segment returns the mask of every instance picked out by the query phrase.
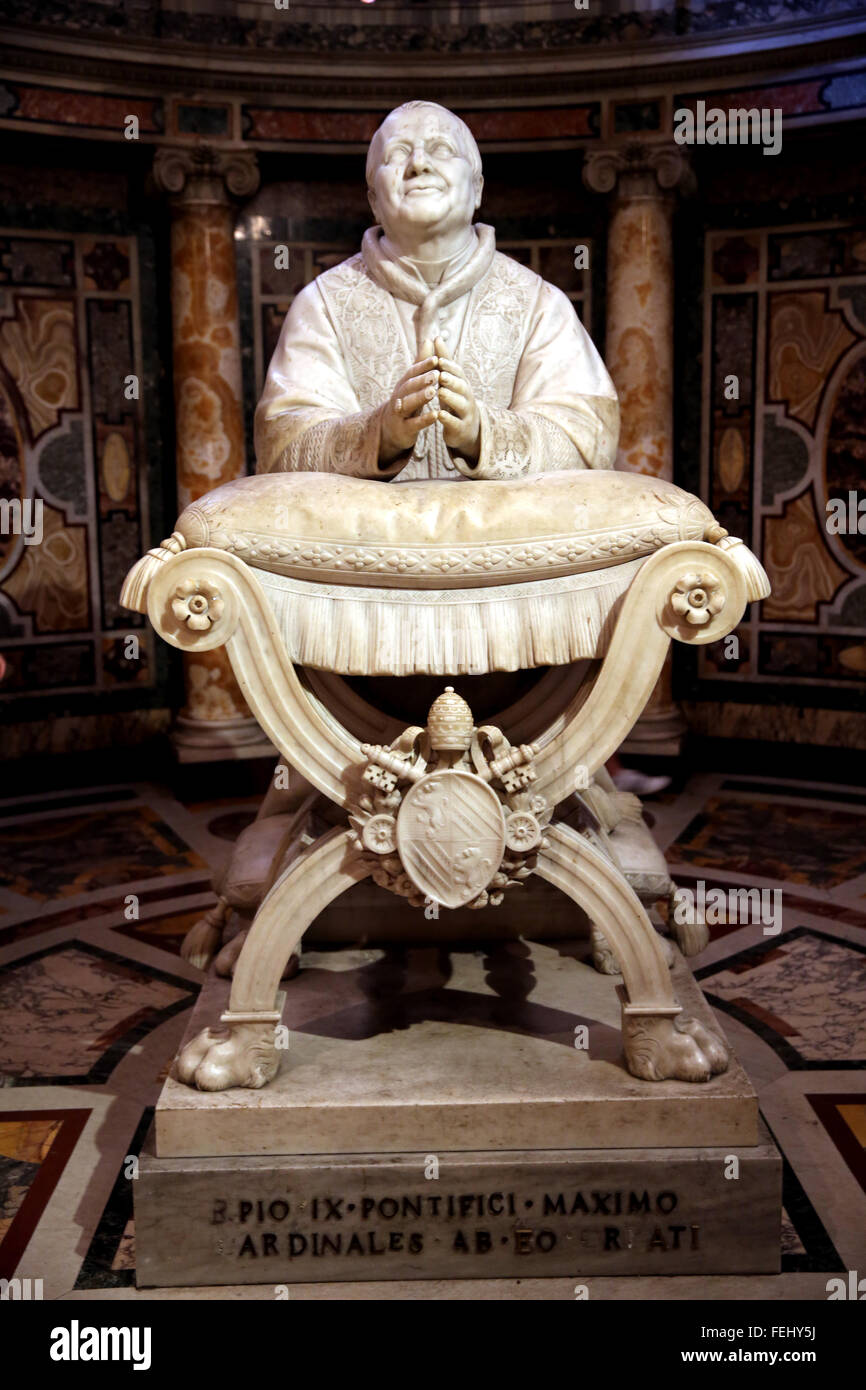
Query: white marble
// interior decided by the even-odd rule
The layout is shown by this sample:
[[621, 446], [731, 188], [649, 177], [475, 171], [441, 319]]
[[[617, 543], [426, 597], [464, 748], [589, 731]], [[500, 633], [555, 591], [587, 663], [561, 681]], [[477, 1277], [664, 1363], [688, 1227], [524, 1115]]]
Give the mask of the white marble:
[[[479, 965], [474, 956], [454, 950], [447, 992], [455, 996], [450, 1020], [429, 1019], [364, 1037], [340, 1038], [292, 1028], [292, 985], [282, 1016], [289, 1029], [289, 1046], [277, 1077], [264, 1089], [201, 1092], [168, 1078], [156, 1111], [157, 1152], [161, 1158], [190, 1155], [351, 1153], [369, 1151], [436, 1153], [443, 1150], [751, 1145], [757, 1142], [757, 1098], [738, 1062], [703, 1087], [670, 1080], [649, 1086], [629, 1074], [622, 1059], [617, 982], [550, 946], [533, 944], [526, 968], [535, 977], [525, 1003], [561, 1012], [564, 1028], [574, 1019], [589, 1026], [588, 1051], [540, 1037], [467, 1021], [461, 991], [473, 991]], [[678, 996], [694, 1016], [718, 1027], [681, 957], [672, 973]], [[210, 976], [191, 1022], [188, 1036], [194, 1036], [205, 1019], [217, 1016], [229, 986]], [[309, 967], [318, 975], [357, 967], [359, 952], [318, 953]], [[330, 1007], [322, 984], [322, 1013]]]

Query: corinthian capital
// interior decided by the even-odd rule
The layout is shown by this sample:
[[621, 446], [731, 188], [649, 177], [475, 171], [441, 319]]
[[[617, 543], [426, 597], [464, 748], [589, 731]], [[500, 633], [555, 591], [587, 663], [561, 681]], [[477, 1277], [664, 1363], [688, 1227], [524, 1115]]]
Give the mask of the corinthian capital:
[[587, 188], [596, 193], [609, 193], [615, 190], [622, 196], [628, 197], [660, 195], [678, 188], [688, 192], [694, 179], [687, 155], [682, 147], [672, 142], [654, 142], [637, 140], [621, 145], [588, 151], [583, 168], [583, 179]]
[[238, 198], [249, 197], [258, 188], [259, 172], [256, 157], [251, 151], [227, 151], [204, 145], [192, 147], [161, 147], [156, 151], [152, 171], [153, 181], [158, 191], [168, 194], [180, 202], [204, 202], [227, 203], [229, 195]]

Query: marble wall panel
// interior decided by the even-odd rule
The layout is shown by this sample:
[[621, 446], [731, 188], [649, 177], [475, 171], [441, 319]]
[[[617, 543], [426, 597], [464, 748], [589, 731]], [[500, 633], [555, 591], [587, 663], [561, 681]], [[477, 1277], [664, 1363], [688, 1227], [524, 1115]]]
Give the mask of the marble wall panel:
[[[774, 702], [792, 693], [808, 704], [851, 700], [866, 675], [866, 233], [859, 222], [841, 219], [815, 225], [709, 232], [706, 246], [704, 322], [703, 493], [724, 526], [744, 539], [762, 559], [774, 590], [770, 598], [749, 610], [737, 635], [739, 646], [724, 653], [706, 649], [699, 655], [696, 692], [748, 684], [751, 696]], [[838, 531], [831, 517], [834, 500], [846, 503], [846, 522]]]
[[[0, 536], [0, 644], [8, 669], [0, 690], [0, 707], [42, 696], [89, 695], [120, 688], [152, 689], [156, 678], [151, 640], [140, 617], [119, 609], [119, 589], [126, 571], [149, 543], [143, 380], [136, 238], [129, 236], [97, 236], [11, 229], [0, 234], [0, 498], [41, 505], [42, 535], [30, 543], [11, 522]], [[120, 636], [136, 632], [137, 654]]]

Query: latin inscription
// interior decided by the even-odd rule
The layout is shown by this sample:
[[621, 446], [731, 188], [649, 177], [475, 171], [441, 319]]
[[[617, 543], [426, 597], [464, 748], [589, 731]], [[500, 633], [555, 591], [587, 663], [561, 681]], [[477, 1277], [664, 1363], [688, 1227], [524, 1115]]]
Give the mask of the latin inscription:
[[518, 1256], [572, 1250], [665, 1252], [701, 1249], [701, 1226], [682, 1217], [677, 1194], [672, 1190], [649, 1191], [575, 1189], [528, 1196], [515, 1192], [431, 1193], [350, 1197], [325, 1194], [303, 1199], [215, 1199], [209, 1219], [215, 1230], [218, 1252], [245, 1262], [276, 1256], [288, 1259], [393, 1256], [422, 1256], [433, 1247], [467, 1255], [485, 1255], [497, 1249]]

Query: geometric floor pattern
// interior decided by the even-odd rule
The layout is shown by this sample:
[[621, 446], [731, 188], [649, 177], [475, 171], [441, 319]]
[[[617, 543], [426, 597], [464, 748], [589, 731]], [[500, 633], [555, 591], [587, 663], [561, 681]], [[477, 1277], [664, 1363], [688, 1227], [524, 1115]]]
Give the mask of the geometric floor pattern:
[[[256, 798], [226, 796], [209, 802], [181, 801], [164, 786], [123, 783], [0, 802], [0, 1277], [43, 1278], [45, 1298], [157, 1297], [134, 1289], [135, 1249], [131, 1174], [160, 1089], [187, 1023], [201, 977], [178, 954], [183, 935], [212, 902], [210, 871], [255, 812]], [[678, 884], [701, 892], [758, 889], [781, 909], [772, 926], [721, 910], [708, 949], [690, 964], [760, 1096], [762, 1113], [784, 1158], [783, 1273], [773, 1277], [592, 1280], [593, 1296], [611, 1299], [662, 1295], [667, 1298], [824, 1298], [827, 1278], [850, 1269], [866, 1270], [866, 798], [860, 788], [727, 772], [701, 773], [645, 804], [653, 830]], [[573, 1298], [571, 1280], [503, 1280], [407, 1285], [293, 1285], [292, 1298]], [[273, 1298], [272, 1287], [190, 1290], [185, 1297]]]

